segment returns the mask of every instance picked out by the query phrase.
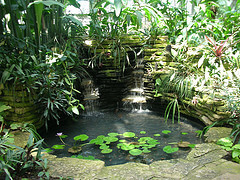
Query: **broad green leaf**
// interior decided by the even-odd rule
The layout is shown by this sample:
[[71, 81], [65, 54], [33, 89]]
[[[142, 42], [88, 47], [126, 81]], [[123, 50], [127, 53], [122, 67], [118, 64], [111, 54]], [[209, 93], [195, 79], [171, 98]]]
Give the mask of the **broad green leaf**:
[[162, 133], [164, 134], [168, 134], [172, 132], [169, 130], [163, 130]]
[[0, 105], [0, 112], [2, 112], [6, 110], [11, 109], [11, 107], [9, 106], [4, 105]]
[[102, 139], [108, 143], [114, 142], [118, 141], [118, 138], [113, 136], [109, 136], [105, 137]]
[[106, 154], [108, 153], [111, 153], [112, 151], [112, 149], [104, 149], [100, 152]]
[[179, 148], [175, 147], [177, 148], [173, 148], [170, 146], [165, 146], [163, 149], [164, 152], [169, 153], [173, 153], [179, 150]]
[[127, 137], [135, 137], [135, 133], [131, 132], [126, 132], [122, 134], [124, 135], [122, 136]]
[[134, 156], [138, 156], [138, 155], [142, 154], [143, 151], [138, 149], [133, 149], [129, 151], [130, 154]]
[[140, 134], [146, 134], [146, 131], [140, 131]]
[[108, 149], [110, 147], [108, 145], [104, 144], [103, 144], [98, 148], [103, 150], [105, 149]]
[[116, 15], [118, 17], [120, 15], [122, 8], [123, 5], [121, 0], [114, 0], [115, 16]]
[[88, 139], [90, 137], [85, 134], [80, 134], [82, 135], [75, 136], [74, 139], [75, 141], [79, 140], [84, 141]]
[[38, 30], [38, 33], [40, 33], [42, 21], [42, 14], [44, 5], [41, 3], [36, 4], [34, 5], [36, 18]]
[[222, 138], [217, 141], [217, 144], [220, 145], [227, 147], [231, 147], [233, 145], [232, 140], [231, 138], [227, 137], [226, 138]]
[[236, 149], [238, 150], [233, 150], [232, 153], [232, 158], [236, 158], [236, 157], [240, 156], [240, 149]]
[[79, 111], [77, 107], [78, 106], [73, 106], [72, 108], [72, 112], [78, 115], [79, 115]]
[[61, 3], [56, 1], [50, 0], [46, 1], [38, 0], [39, 1], [35, 1], [29, 4], [28, 7], [28, 8], [34, 4], [42, 4], [46, 6], [50, 6], [55, 5], [62, 6], [60, 7], [64, 8], [64, 5]]
[[53, 145], [52, 148], [55, 149], [64, 149], [65, 145]]
[[162, 135], [158, 134], [154, 134], [154, 136], [155, 136], [157, 137]]

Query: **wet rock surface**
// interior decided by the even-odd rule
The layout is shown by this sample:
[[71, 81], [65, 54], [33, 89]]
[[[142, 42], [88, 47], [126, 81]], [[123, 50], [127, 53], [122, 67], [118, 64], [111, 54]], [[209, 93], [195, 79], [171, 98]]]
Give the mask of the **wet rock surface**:
[[228, 153], [224, 150], [221, 147], [213, 143], [205, 143], [203, 144], [198, 144], [188, 155], [186, 159], [179, 159], [156, 161], [149, 165], [138, 163], [128, 163], [119, 165], [109, 166], [104, 166], [104, 162], [102, 161], [83, 160], [72, 158], [58, 158], [52, 155], [48, 155], [49, 163], [49, 172], [52, 177], [60, 177], [78, 179], [98, 179], [121, 180], [125, 180], [135, 179], [139, 180], [152, 179], [188, 179], [192, 180], [199, 179], [215, 179], [213, 180], [222, 179], [240, 179], [240, 164], [235, 163], [222, 158]]

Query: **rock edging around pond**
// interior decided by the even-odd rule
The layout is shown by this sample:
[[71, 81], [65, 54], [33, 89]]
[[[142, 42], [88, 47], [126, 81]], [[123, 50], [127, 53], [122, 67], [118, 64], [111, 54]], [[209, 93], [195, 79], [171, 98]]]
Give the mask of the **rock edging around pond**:
[[74, 158], [65, 157], [63, 158], [58, 158], [52, 155], [47, 155], [46, 157], [49, 161], [49, 172], [52, 177], [60, 177], [78, 179], [84, 179], [88, 180], [97, 179], [111, 179], [109, 180], [128, 179], [142, 180], [149, 179], [193, 179], [191, 180], [200, 179], [236, 179], [234, 180], [240, 179], [240, 164], [239, 164], [223, 159], [223, 157], [227, 155], [227, 152], [217, 145], [213, 143], [205, 143], [203, 144], [198, 144], [188, 155], [186, 159], [179, 159], [156, 161], [149, 165], [138, 163], [128, 163], [119, 165], [109, 166], [104, 166], [104, 162], [102, 161], [85, 160]]
[[90, 180], [95, 179], [124, 180], [132, 179], [136, 180], [155, 179], [182, 179], [186, 180], [205, 179], [212, 179], [216, 180], [221, 179], [229, 179], [240, 180], [240, 164], [224, 159], [224, 158], [228, 153], [219, 146], [214, 143], [220, 138], [229, 136], [231, 132], [231, 128], [219, 127], [212, 127], [204, 136], [206, 143], [196, 145], [191, 151], [185, 159], [177, 159], [156, 161], [149, 165], [138, 163], [129, 163], [111, 166], [105, 166], [105, 162], [101, 161], [86, 160], [68, 157], [58, 158], [53, 155], [48, 155], [44, 156], [49, 160], [49, 172], [52, 177], [56, 177], [73, 178], [74, 180], [81, 179]]

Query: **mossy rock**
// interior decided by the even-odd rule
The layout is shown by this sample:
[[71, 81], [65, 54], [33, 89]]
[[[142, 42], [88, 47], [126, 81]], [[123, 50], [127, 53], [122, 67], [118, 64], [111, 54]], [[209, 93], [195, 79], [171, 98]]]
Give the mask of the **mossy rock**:
[[14, 145], [18, 146], [22, 148], [24, 148], [26, 145], [28, 141], [30, 133], [29, 132], [25, 132], [17, 130], [18, 131], [12, 131], [11, 130], [10, 135], [13, 135], [14, 141]]

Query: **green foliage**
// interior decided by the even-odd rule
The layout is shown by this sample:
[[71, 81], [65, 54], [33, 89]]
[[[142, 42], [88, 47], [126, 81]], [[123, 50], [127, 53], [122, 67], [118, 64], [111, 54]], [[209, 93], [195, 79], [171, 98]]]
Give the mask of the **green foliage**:
[[222, 138], [217, 141], [217, 144], [221, 146], [221, 147], [227, 151], [230, 151], [232, 156], [232, 160], [236, 162], [240, 163], [240, 144], [235, 144], [234, 146], [233, 141], [231, 138], [227, 137], [226, 138]]
[[163, 130], [162, 133], [164, 134], [168, 134], [172, 132], [169, 130]]
[[173, 153], [178, 151], [180, 149], [177, 147], [173, 148], [170, 146], [165, 146], [163, 149], [164, 152], [169, 153]]
[[122, 134], [124, 135], [122, 136], [127, 137], [135, 137], [135, 133], [131, 132], [126, 132]]
[[[14, 179], [20, 177], [24, 177], [24, 175], [28, 174], [34, 171], [38, 172], [37, 176], [45, 179], [49, 179], [49, 174], [47, 171], [47, 160], [42, 158], [42, 147], [43, 139], [42, 139], [38, 141], [34, 142], [34, 135], [31, 133], [28, 140], [27, 145], [23, 148], [13, 145], [9, 143], [9, 137], [8, 133], [3, 134], [5, 135], [1, 135], [0, 142], [1, 151], [0, 160], [0, 173], [8, 179]], [[31, 155], [34, 152], [36, 152], [36, 156]], [[40, 168], [40, 172], [39, 171], [39, 167]]]
[[76, 141], [80, 140], [81, 141], [86, 141], [89, 137], [85, 134], [80, 134], [82, 135], [75, 136], [74, 139]]
[[71, 158], [85, 159], [88, 160], [98, 160], [100, 159], [95, 159], [95, 157], [91, 156], [83, 157], [85, 156], [79, 155], [72, 155]]

